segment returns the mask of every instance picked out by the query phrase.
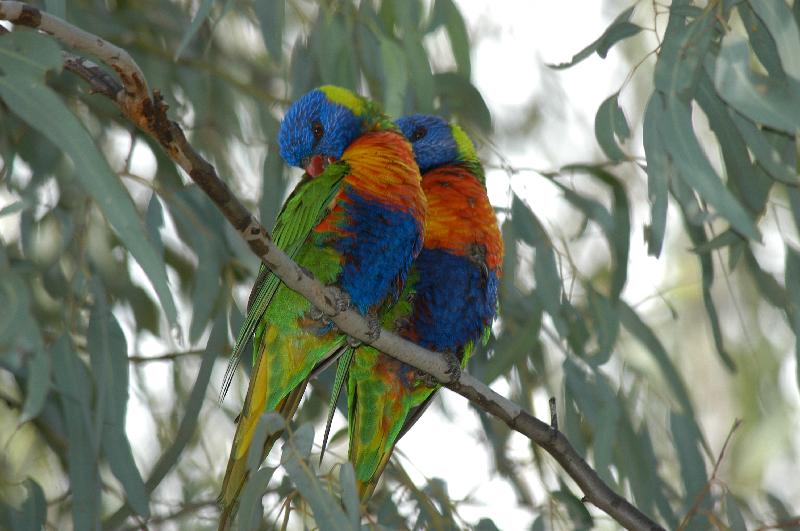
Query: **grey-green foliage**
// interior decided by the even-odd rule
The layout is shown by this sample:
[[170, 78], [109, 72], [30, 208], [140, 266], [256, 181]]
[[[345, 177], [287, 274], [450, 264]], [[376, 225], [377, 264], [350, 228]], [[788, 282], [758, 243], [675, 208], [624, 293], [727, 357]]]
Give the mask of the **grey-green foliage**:
[[[544, 175], [582, 223], [570, 241], [557, 241], [551, 223], [513, 194], [501, 224], [506, 250], [500, 296], [501, 324], [472, 360], [469, 370], [487, 383], [505, 379], [515, 401], [532, 410], [537, 389], [558, 396], [561, 428], [609, 484], [666, 527], [705, 529], [711, 514], [734, 530], [753, 522], [786, 520], [794, 508], [777, 493], [705, 490], [719, 448], [708, 444], [682, 354], [660, 339], [672, 333], [624, 295], [633, 245], [665, 260], [678, 251], [669, 241], [684, 233], [699, 272], [697, 306], [721, 361], [719, 378], [736, 377], [747, 434], [757, 436], [758, 403], [787, 407], [763, 382], [777, 379], [779, 364], [769, 349], [759, 364], [725, 329], [718, 287], [725, 277], [755, 308], [761, 301], [783, 313], [790, 330], [800, 331], [800, 257], [786, 239], [785, 279], [760, 264], [755, 251], [768, 230], [763, 220], [776, 196], [787, 203], [796, 227], [800, 216], [795, 132], [798, 128], [798, 2], [720, 1], [705, 7], [678, 0], [668, 10], [653, 77], [639, 109], [623, 108], [620, 90], [608, 96], [595, 114], [598, 155]], [[141, 136], [103, 97], [87, 95], [81, 81], [61, 69], [59, 47], [53, 39], [19, 28], [0, 38], [0, 196], [13, 198], [0, 212], [0, 432], [8, 456], [0, 461], [0, 528], [25, 529], [72, 524], [79, 529], [112, 528], [173, 519], [192, 529], [217, 514], [214, 503], [230, 443], [217, 432], [230, 433], [236, 406], [216, 406], [211, 369], [221, 364], [241, 320], [233, 295], [252, 283], [258, 264], [207, 198], [184, 178], [152, 139]], [[433, 111], [458, 120], [478, 139], [493, 134], [492, 116], [471, 79], [471, 32], [454, 0], [323, 1], [167, 2], [99, 2], [43, 3], [81, 28], [113, 40], [132, 54], [154, 88], [159, 88], [192, 141], [265, 224], [271, 225], [290, 184], [275, 142], [281, 111], [294, 98], [321, 83], [333, 83], [371, 94], [393, 114]], [[322, 475], [311, 457], [313, 430], [307, 423], [290, 430], [279, 466], [257, 466], [244, 490], [238, 521], [243, 530], [314, 518], [319, 528], [357, 528], [359, 511], [352, 468], [346, 463]], [[480, 422], [496, 468], [534, 519], [533, 528], [591, 528], [599, 517], [536, 446], [525, 461], [509, 454], [510, 430], [484, 414]], [[458, 507], [478, 500], [451, 500], [445, 476], [417, 486], [396, 459], [369, 505], [374, 521], [387, 528], [495, 529], [490, 506], [478, 522], [464, 521]], [[638, 4], [625, 9], [600, 36], [558, 69], [574, 67], [596, 52], [603, 59], [618, 43], [647, 34], [633, 16]], [[632, 238], [635, 179], [646, 180], [650, 214], [644, 243]], [[300, 421], [321, 419], [332, 377], [323, 373], [298, 414]], [[609, 250], [590, 274], [581, 273], [569, 251], [598, 240]], [[451, 69], [437, 70], [423, 41], [435, 34], [446, 41], [455, 63]], [[133, 395], [146, 408], [137, 421], [153, 424], [155, 437], [140, 448], [137, 427], [125, 423]], [[643, 115], [643, 163], [635, 157], [636, 124], [630, 113]], [[151, 346], [178, 353], [158, 363], [141, 363]], [[533, 496], [527, 483], [534, 468], [548, 493], [545, 500]], [[150, 166], [131, 156], [131, 141], [154, 161]], [[266, 415], [256, 440], [277, 429]], [[708, 120], [710, 135], [697, 131], [700, 113]], [[684, 225], [669, 224], [670, 210]]]

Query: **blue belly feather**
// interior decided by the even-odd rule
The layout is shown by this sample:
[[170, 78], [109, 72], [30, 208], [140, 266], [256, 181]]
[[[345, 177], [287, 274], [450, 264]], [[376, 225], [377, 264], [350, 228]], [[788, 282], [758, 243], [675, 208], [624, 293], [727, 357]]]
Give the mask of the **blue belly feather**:
[[464, 346], [471, 341], [477, 341], [493, 318], [496, 310], [498, 279], [496, 271], [487, 271], [465, 256], [456, 255], [441, 249], [423, 249], [416, 260], [415, 267], [417, 271], [416, 296], [409, 334], [416, 337], [416, 342], [421, 346], [435, 351], [456, 353], [461, 357]]
[[350, 201], [345, 203], [344, 223], [340, 228], [343, 234], [336, 239], [334, 246], [343, 258], [339, 284], [350, 296], [355, 307], [363, 314], [381, 304], [389, 297], [392, 302], [396, 299], [405, 280], [414, 258], [422, 246], [422, 229], [420, 224], [411, 214], [385, 204], [364, 197], [351, 187], [347, 187], [346, 192]]

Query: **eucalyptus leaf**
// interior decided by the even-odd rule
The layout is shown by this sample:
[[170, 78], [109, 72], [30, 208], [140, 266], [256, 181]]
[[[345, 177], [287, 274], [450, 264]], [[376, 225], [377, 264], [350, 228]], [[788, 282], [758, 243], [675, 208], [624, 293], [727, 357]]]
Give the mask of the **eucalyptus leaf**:
[[175, 52], [174, 58], [177, 60], [182, 56], [189, 43], [209, 16], [213, 4], [213, 0], [202, 0], [192, 20]]
[[598, 39], [597, 39], [573, 56], [569, 62], [557, 64], [550, 64], [549, 67], [555, 69], [565, 69], [573, 66], [585, 59], [595, 52], [602, 58], [605, 58], [610, 48], [620, 41], [638, 34], [643, 29], [639, 26], [628, 21], [635, 10], [635, 4], [619, 14]]

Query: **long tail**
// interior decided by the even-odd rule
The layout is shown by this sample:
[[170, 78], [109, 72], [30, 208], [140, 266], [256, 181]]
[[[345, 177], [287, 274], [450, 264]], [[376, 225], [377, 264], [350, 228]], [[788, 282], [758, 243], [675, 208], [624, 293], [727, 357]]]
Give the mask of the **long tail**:
[[[361, 501], [364, 505], [373, 494], [379, 480], [389, 461], [395, 447], [399, 441], [417, 421], [428, 408], [436, 394], [434, 390], [423, 402], [411, 409], [406, 417], [405, 421], [391, 447], [386, 451], [382, 453], [373, 473], [368, 479], [362, 480], [357, 478], [357, 490]], [[354, 452], [358, 451], [354, 448]]]
[[[252, 437], [245, 438], [243, 433], [246, 428], [243, 423], [239, 421], [237, 428], [220, 494], [218, 500], [222, 508], [218, 527], [219, 531], [230, 529], [235, 508], [242, 489], [250, 473], [247, 466], [247, 459], [249, 452], [249, 446], [252, 441]], [[309, 381], [310, 377], [302, 382], [281, 401], [276, 409], [287, 421], [291, 419], [298, 407]], [[260, 462], [264, 460], [282, 433], [282, 431], [269, 435], [263, 445]], [[247, 447], [241, 447], [243, 442]]]

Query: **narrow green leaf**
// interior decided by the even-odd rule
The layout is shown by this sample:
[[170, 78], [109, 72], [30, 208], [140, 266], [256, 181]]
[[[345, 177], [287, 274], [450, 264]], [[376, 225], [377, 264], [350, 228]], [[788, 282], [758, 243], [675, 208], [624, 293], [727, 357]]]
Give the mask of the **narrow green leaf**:
[[52, 353], [55, 382], [58, 390], [69, 443], [67, 453], [74, 528], [84, 530], [97, 530], [100, 526], [100, 497], [101, 487], [96, 458], [98, 445], [91, 428], [89, 397], [91, 385], [82, 362], [72, 350], [67, 337], [63, 336], [54, 344]]
[[569, 331], [563, 318], [561, 301], [562, 285], [552, 244], [538, 219], [515, 194], [512, 200], [512, 218], [522, 241], [534, 247], [536, 253], [534, 263], [534, 275], [537, 295], [541, 298], [545, 310], [549, 313], [560, 336], [566, 337]]
[[619, 328], [619, 318], [616, 311], [616, 305], [611, 303], [611, 301], [594, 290], [590, 286], [586, 286], [589, 296], [589, 309], [591, 312], [592, 324], [597, 338], [598, 350], [593, 356], [590, 356], [586, 359], [594, 366], [598, 366], [605, 363], [609, 360], [618, 336]]
[[202, 0], [200, 5], [184, 35], [179, 44], [174, 56], [176, 61], [180, 58], [191, 40], [208, 17], [214, 0]]
[[576, 531], [587, 531], [593, 528], [593, 519], [586, 506], [581, 499], [571, 492], [563, 480], [559, 480], [560, 485], [560, 489], [552, 493], [552, 497], [559, 502], [562, 508], [566, 508], [568, 515], [571, 520], [570, 528]]
[[52, 70], [58, 72], [62, 69], [63, 61], [60, 49], [55, 40], [48, 36], [33, 32], [12, 32], [0, 39], [0, 75], [37, 79], [42, 79], [47, 71]]
[[361, 517], [360, 505], [356, 485], [355, 473], [352, 464], [348, 461], [341, 464], [339, 477], [341, 492], [342, 502], [353, 529], [358, 529]]
[[261, 500], [276, 469], [276, 468], [265, 467], [258, 470], [251, 474], [242, 490], [236, 517], [238, 524], [240, 531], [255, 531], [261, 528], [263, 509]]
[[745, 207], [750, 211], [752, 216], [757, 219], [764, 213], [773, 181], [751, 163], [746, 144], [733, 121], [727, 107], [717, 94], [709, 77], [703, 72], [699, 78], [696, 100], [708, 118], [709, 124], [719, 143], [728, 179], [728, 186]]
[[717, 92], [726, 102], [754, 122], [772, 127], [793, 135], [800, 127], [800, 82], [788, 77], [782, 80], [757, 74], [750, 69], [747, 43], [741, 39], [725, 38], [716, 65], [714, 82]]
[[99, 438], [103, 452], [115, 477], [119, 480], [125, 490], [127, 501], [137, 514], [145, 518], [149, 517], [149, 502], [142, 477], [135, 463], [125, 429], [129, 384], [127, 346], [124, 334], [114, 315], [110, 311], [102, 289], [98, 284], [95, 289], [95, 304], [91, 313], [87, 335], [88, 345], [97, 395], [96, 412], [100, 426]]
[[611, 301], [615, 301], [619, 298], [627, 280], [628, 259], [630, 244], [630, 207], [625, 186], [613, 175], [599, 166], [581, 165], [564, 166], [560, 171], [578, 171], [586, 173], [610, 188], [612, 192], [612, 209], [611, 213], [599, 202], [579, 194], [557, 182], [556, 183], [564, 192], [566, 198], [589, 218], [597, 222], [607, 239], [612, 252], [613, 270], [610, 292]]
[[736, 127], [752, 153], [756, 162], [775, 180], [794, 186], [800, 185], [800, 178], [795, 169], [786, 164], [778, 150], [770, 142], [765, 133], [754, 123], [737, 112], [731, 110], [731, 117]]
[[648, 255], [659, 257], [662, 248], [666, 226], [669, 183], [675, 176], [676, 171], [671, 159], [667, 155], [658, 126], [663, 117], [663, 98], [657, 91], [651, 95], [646, 107], [643, 125], [643, 143], [647, 161], [648, 189], [648, 197], [651, 207], [651, 220], [645, 231], [648, 244]]
[[[26, 531], [42, 529], [46, 529], [47, 503], [42, 488], [33, 479], [29, 478], [25, 481], [25, 486], [28, 494], [19, 511], [12, 511], [12, 520], [11, 527], [13, 530]], [[0, 518], [0, 525], [2, 522], [2, 518]]]
[[800, 32], [792, 14], [791, 10], [787, 3], [782, 1], [765, 2], [751, 1], [749, 5], [767, 28], [776, 45], [783, 69], [788, 75], [800, 81], [800, 56], [797, 52], [800, 47]]
[[714, 28], [717, 24], [717, 13], [713, 10], [703, 10], [689, 24], [685, 23], [685, 17], [677, 13], [675, 8], [679, 6], [673, 1], [670, 11], [670, 17], [654, 73], [654, 81], [657, 89], [668, 96], [675, 97], [688, 104], [693, 96], [696, 82], [715, 36]]
[[402, 114], [408, 76], [406, 64], [405, 55], [402, 48], [392, 40], [385, 37], [380, 37], [380, 46], [381, 60], [383, 67], [384, 106], [386, 113], [392, 116], [398, 116]]
[[435, 89], [441, 105], [440, 113], [446, 116], [455, 114], [464, 121], [473, 124], [484, 132], [492, 132], [492, 120], [490, 112], [481, 94], [470, 81], [459, 74], [449, 73], [434, 74]]
[[50, 358], [44, 350], [40, 348], [35, 350], [28, 364], [28, 378], [26, 384], [26, 390], [25, 399], [19, 421], [20, 424], [24, 423], [37, 417], [41, 411], [43, 407], [51, 386], [50, 379], [51, 369], [50, 362]]
[[263, 0], [254, 2], [254, 9], [260, 25], [262, 37], [267, 50], [272, 59], [280, 66], [282, 60], [283, 52], [282, 48], [285, 13], [285, 0]]
[[193, 279], [192, 296], [192, 319], [189, 331], [189, 338], [191, 342], [196, 342], [202, 334], [214, 310], [214, 304], [218, 296], [221, 286], [222, 257], [224, 256], [224, 250], [220, 248], [215, 239], [205, 238], [197, 238], [192, 242], [196, 245], [195, 250], [198, 256], [198, 268]]
[[470, 49], [469, 38], [464, 20], [458, 8], [452, 0], [436, 0], [433, 9], [430, 30], [435, 29], [441, 25], [445, 27], [451, 44], [451, 48], [456, 62], [458, 73], [467, 79], [471, 77]]
[[164, 257], [164, 245], [160, 234], [160, 230], [164, 224], [163, 210], [157, 196], [154, 191], [149, 200], [145, 218], [145, 223], [148, 235], [155, 248], [160, 256]]
[[578, 408], [584, 421], [592, 429], [592, 448], [596, 471], [606, 482], [611, 484], [615, 483], [610, 467], [613, 461], [612, 456], [614, 445], [617, 439], [619, 417], [620, 413], [617, 399], [606, 378], [598, 370], [588, 373], [578, 368], [573, 360], [566, 358], [563, 364], [565, 379], [565, 385], [571, 390], [571, 396], [575, 398]]
[[750, 239], [760, 240], [759, 232], [752, 217], [724, 184], [706, 157], [694, 132], [692, 125], [691, 111], [688, 105], [675, 98], [668, 98], [666, 108], [658, 127], [665, 144], [674, 164], [679, 168], [681, 177], [690, 186], [739, 232]]
[[[787, 245], [786, 254], [786, 266], [785, 270], [786, 288], [789, 299], [789, 307], [788, 316], [792, 327], [797, 337], [800, 337], [800, 253], [791, 247]], [[795, 341], [795, 352], [797, 359], [797, 375], [798, 383], [800, 386], [800, 341]]]
[[670, 359], [662, 344], [653, 331], [628, 304], [621, 300], [618, 309], [620, 317], [620, 323], [639, 341], [646, 347], [653, 357], [674, 396], [680, 405], [683, 413], [694, 419], [694, 410], [683, 380]]
[[281, 431], [286, 428], [286, 420], [278, 413], [274, 411], [270, 411], [262, 414], [258, 421], [253, 439], [253, 442], [248, 450], [247, 461], [247, 466], [249, 470], [255, 470], [260, 466], [263, 459], [262, 450], [268, 437]]
[[283, 447], [281, 463], [303, 498], [311, 507], [315, 520], [321, 531], [336, 530], [347, 530], [352, 529], [347, 516], [340, 505], [323, 485], [312, 469], [308, 459], [313, 442], [313, 427], [309, 424], [304, 424], [289, 437]]
[[574, 55], [570, 62], [557, 64], [548, 64], [549, 67], [555, 69], [565, 69], [573, 66], [590, 56], [593, 52], [597, 52], [601, 58], [605, 58], [609, 49], [620, 41], [638, 34], [642, 28], [635, 24], [628, 22], [635, 8], [635, 5], [630, 7], [617, 16], [601, 36], [575, 55]]
[[[703, 300], [717, 351], [722, 361], [729, 371], [735, 372], [736, 365], [724, 346], [720, 322], [712, 294], [712, 289], [714, 278], [713, 258], [711, 254], [702, 252], [697, 255], [701, 267], [702, 289]], [[704, 227], [691, 222], [683, 204], [681, 208], [684, 219], [684, 227], [695, 248], [700, 249], [709, 244]]]
[[[688, 418], [683, 414], [672, 412], [670, 416], [670, 425], [672, 436], [680, 467], [684, 493], [684, 501], [691, 504], [695, 498], [706, 485], [707, 479], [705, 465], [700, 449], [701, 442], [697, 437], [696, 426], [693, 419]], [[702, 505], [706, 505], [708, 498]]]
[[[595, 135], [600, 146], [605, 153], [611, 160], [618, 161], [625, 160], [627, 157], [619, 146], [615, 137], [619, 137], [620, 141], [630, 136], [630, 132], [624, 114], [618, 103], [618, 97], [619, 93], [615, 93], [605, 100], [600, 106], [595, 117]], [[621, 130], [617, 131], [617, 127], [621, 127]]]
[[770, 77], [777, 79], [784, 79], [786, 75], [782, 67], [776, 43], [770, 33], [764, 25], [760, 18], [756, 16], [749, 4], [745, 2], [740, 2], [737, 9], [747, 32], [749, 43], [759, 60], [768, 72]]
[[728, 492], [724, 496], [725, 513], [727, 518], [727, 523], [730, 531], [747, 531], [748, 529], [747, 525], [741, 512], [736, 498]]
[[404, 52], [408, 62], [409, 78], [414, 82], [408, 84], [408, 88], [415, 95], [413, 108], [405, 107], [403, 114], [408, 114], [412, 112], [431, 113], [434, 109], [434, 79], [427, 52], [422, 43], [422, 37], [418, 35], [403, 40]]

